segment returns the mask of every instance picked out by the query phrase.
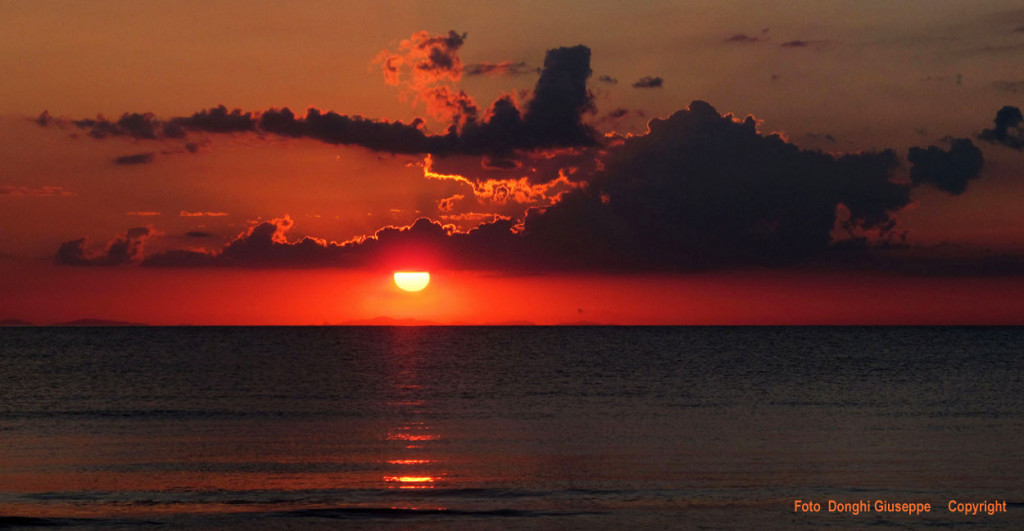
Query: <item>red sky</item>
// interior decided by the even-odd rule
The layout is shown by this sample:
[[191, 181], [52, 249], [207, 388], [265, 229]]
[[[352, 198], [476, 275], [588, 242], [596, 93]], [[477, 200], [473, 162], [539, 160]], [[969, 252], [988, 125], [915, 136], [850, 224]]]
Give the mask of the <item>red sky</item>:
[[[649, 2], [634, 6], [598, 1], [583, 13], [570, 2], [435, 4], [220, 2], [216, 3], [4, 2], [0, 12], [0, 144], [0, 316], [44, 324], [88, 318], [167, 324], [310, 324], [360, 322], [378, 317], [447, 323], [794, 324], [1024, 324], [1019, 294], [1024, 271], [1024, 220], [1018, 206], [1024, 189], [1020, 122], [999, 110], [1023, 106], [1024, 12], [1013, 1], [928, 1], [888, 3], [794, 1], [768, 10], [759, 2]], [[432, 285], [417, 295], [399, 292], [390, 281], [391, 270], [433, 265]]]

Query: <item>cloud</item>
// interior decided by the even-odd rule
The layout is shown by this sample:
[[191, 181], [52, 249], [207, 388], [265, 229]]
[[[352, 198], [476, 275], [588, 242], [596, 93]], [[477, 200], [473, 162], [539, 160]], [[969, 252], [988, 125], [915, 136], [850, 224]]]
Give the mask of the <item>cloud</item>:
[[[250, 132], [256, 129], [256, 121], [252, 114], [236, 109], [229, 111], [224, 105], [200, 111], [188, 117], [176, 117], [165, 121], [158, 118], [152, 113], [124, 113], [117, 121], [111, 121], [101, 115], [93, 119], [69, 120], [52, 117], [46, 110], [33, 121], [44, 127], [52, 125], [63, 126], [68, 124], [88, 131], [89, 136], [98, 139], [113, 137], [126, 137], [149, 140], [184, 138], [188, 131], [216, 133]], [[190, 143], [184, 146], [190, 152], [195, 152], [198, 148], [198, 144]]]
[[127, 214], [125, 215], [132, 216], [148, 217], [155, 216], [160, 216], [161, 214], [160, 212], [152, 211], [130, 211], [125, 213]]
[[[115, 123], [100, 117], [94, 120], [63, 120], [54, 118], [44, 111], [35, 121], [44, 126], [63, 122], [86, 130], [95, 138], [118, 136], [153, 139], [179, 139], [191, 132], [219, 133], [268, 133], [282, 136], [311, 138], [330, 144], [358, 145], [373, 150], [395, 153], [450, 155], [460, 154], [509, 156], [514, 150], [532, 150], [552, 147], [597, 145], [598, 134], [582, 121], [582, 115], [595, 111], [592, 94], [586, 86], [590, 73], [590, 49], [584, 46], [551, 49], [546, 53], [543, 67], [531, 97], [522, 110], [513, 96], [500, 97], [479, 119], [474, 101], [450, 84], [461, 77], [462, 67], [456, 53], [466, 35], [451, 33], [447, 36], [418, 35], [402, 44], [403, 53], [384, 52], [380, 59], [386, 78], [396, 82], [409, 78], [407, 90], [414, 90], [416, 98], [427, 100], [433, 110], [454, 118], [452, 125], [444, 134], [428, 135], [420, 118], [408, 124], [343, 115], [310, 107], [303, 117], [286, 108], [273, 108], [260, 112], [230, 111], [222, 105], [187, 116], [161, 121], [151, 114], [125, 114]], [[196, 144], [188, 143], [185, 147], [194, 152]]]
[[660, 77], [644, 76], [632, 84], [632, 88], [661, 88], [663, 85], [663, 79]]
[[93, 266], [105, 266], [120, 265], [140, 261], [143, 255], [144, 242], [154, 235], [153, 227], [135, 227], [127, 230], [123, 236], [116, 238], [107, 244], [104, 251], [90, 250], [86, 248], [86, 242], [84, 238], [65, 242], [60, 246], [55, 256], [55, 263], [60, 265]]
[[[111, 122], [101, 115], [94, 119], [72, 120], [71, 124], [89, 130], [88, 135], [99, 140], [111, 136], [126, 136], [138, 139], [155, 139], [162, 135], [162, 123], [151, 113], [125, 113], [117, 121]], [[44, 119], [44, 115], [49, 114], [44, 111], [36, 122], [44, 126], [54, 123], [54, 119]]]
[[[651, 120], [648, 134], [631, 136], [607, 148], [601, 164], [587, 176], [586, 185], [565, 190], [551, 205], [531, 209], [521, 222], [480, 212], [452, 213], [451, 204], [464, 198], [448, 197], [439, 208], [445, 221], [482, 221], [475, 229], [460, 233], [453, 226], [423, 218], [406, 227], [385, 227], [371, 236], [337, 243], [307, 236], [290, 240], [286, 235], [295, 225], [289, 216], [256, 223], [217, 252], [177, 250], [146, 257], [145, 266], [323, 267], [449, 267], [528, 270], [586, 269], [611, 271], [680, 270], [740, 264], [779, 264], [826, 256], [836, 243], [836, 227], [852, 235], [873, 233], [882, 239], [896, 235], [892, 213], [909, 204], [911, 184], [890, 179], [899, 162], [892, 150], [837, 156], [798, 148], [778, 135], [757, 132], [757, 120], [719, 114], [711, 105], [697, 100], [668, 118]], [[957, 160], [967, 158], [961, 142], [955, 142], [948, 155]], [[433, 178], [457, 180], [462, 176], [442, 174]], [[424, 165], [425, 174], [432, 173], [428, 159]], [[917, 161], [917, 168], [928, 169], [925, 162]]]
[[[467, 35], [454, 32], [435, 36], [421, 32], [378, 57], [385, 79], [433, 105], [449, 105], [445, 113], [455, 118], [444, 134], [429, 134], [420, 118], [408, 124], [348, 116], [310, 107], [302, 117], [285, 108], [256, 112], [229, 111], [223, 105], [185, 117], [161, 121], [149, 114], [125, 115], [117, 121], [70, 122], [103, 136], [179, 138], [192, 132], [273, 134], [399, 153], [422, 154], [423, 178], [455, 183], [436, 207], [442, 222], [423, 218], [406, 227], [383, 227], [372, 235], [338, 243], [311, 236], [288, 238], [296, 223], [289, 216], [256, 222], [217, 251], [178, 249], [142, 257], [142, 245], [153, 229], [132, 229], [100, 251], [88, 251], [83, 240], [66, 241], [56, 253], [59, 264], [92, 265], [137, 262], [150, 266], [313, 267], [448, 267], [501, 269], [681, 270], [741, 264], [789, 263], [824, 256], [846, 235], [857, 244], [869, 236], [886, 241], [898, 233], [893, 213], [908, 205], [912, 187], [927, 182], [957, 195], [978, 175], [982, 163], [979, 150], [967, 139], [954, 140], [949, 151], [934, 146], [910, 150], [912, 183], [892, 180], [900, 161], [892, 150], [837, 155], [801, 149], [779, 134], [761, 134], [756, 119], [721, 114], [707, 102], [697, 101], [667, 118], [651, 120], [647, 133], [602, 139], [582, 118], [597, 111], [589, 89], [591, 50], [583, 45], [549, 50], [531, 97], [521, 104], [513, 94], [500, 97], [481, 115], [454, 85], [466, 71], [457, 54]], [[996, 128], [982, 133], [1004, 143], [1020, 128], [1020, 113], [1009, 115], [1006, 107], [997, 115]], [[212, 216], [226, 213], [181, 211], [179, 216]], [[661, 78], [646, 77], [643, 86], [662, 86]], [[44, 113], [36, 121], [48, 125], [56, 120]], [[480, 223], [470, 230], [457, 230], [473, 222]], [[487, 155], [481, 160], [457, 155]]]
[[573, 267], [596, 262], [614, 268], [683, 268], [735, 262], [754, 263], [789, 261], [820, 254], [830, 247], [839, 204], [850, 210], [849, 225], [864, 229], [886, 230], [891, 219], [889, 214], [909, 203], [909, 187], [890, 181], [890, 173], [898, 164], [892, 151], [836, 156], [800, 149], [776, 135], [761, 136], [752, 117], [741, 120], [721, 115], [706, 102], [697, 101], [666, 119], [651, 120], [649, 134], [627, 138], [621, 146], [609, 150], [604, 171], [595, 175], [586, 189], [567, 194], [557, 205], [533, 212], [525, 220], [522, 235], [539, 254]]
[[212, 238], [213, 234], [209, 232], [203, 231], [189, 231], [185, 233], [185, 237], [192, 238]]
[[590, 74], [590, 49], [584, 46], [551, 49], [545, 54], [544, 66], [531, 98], [522, 111], [511, 96], [497, 99], [488, 110], [484, 120], [466, 119], [458, 131], [450, 131], [444, 135], [427, 135], [422, 128], [422, 121], [418, 120], [409, 125], [368, 120], [310, 109], [305, 118], [298, 118], [288, 109], [266, 111], [260, 118], [260, 130], [290, 136], [308, 136], [330, 143], [357, 144], [376, 150], [405, 153], [462, 154], [488, 154], [507, 155], [516, 149], [536, 149], [555, 146], [596, 145], [597, 133], [582, 121], [582, 114], [594, 111], [593, 96], [585, 85]]
[[427, 136], [421, 128], [422, 120], [417, 120], [410, 124], [399, 122], [376, 121], [357, 117], [351, 117], [331, 112], [323, 112], [315, 108], [308, 109], [304, 117], [298, 117], [288, 108], [268, 110], [260, 114], [259, 127], [261, 131], [277, 134], [283, 136], [312, 138], [330, 144], [359, 145], [370, 149], [395, 153], [449, 152], [453, 149], [453, 136]]
[[579, 45], [572, 47], [565, 47], [548, 50], [545, 56], [543, 70], [534, 90], [533, 97], [528, 103], [523, 119], [523, 125], [526, 147], [534, 147], [558, 145], [587, 145], [595, 143], [595, 133], [591, 128], [582, 123], [582, 115], [596, 110], [591, 92], [587, 88], [587, 80], [591, 74], [590, 63], [591, 51], [587, 46]]
[[609, 75], [602, 75], [597, 78], [598, 83], [599, 82], [611, 84], [617, 84], [618, 80], [615, 78]]
[[965, 191], [969, 180], [978, 178], [984, 163], [982, 152], [968, 138], [952, 139], [950, 150], [944, 150], [936, 146], [925, 148], [913, 147], [909, 149], [908, 160], [912, 163], [911, 178], [914, 185], [927, 183], [955, 195], [960, 195]]
[[34, 187], [30, 186], [8, 185], [0, 185], [0, 196], [25, 197], [49, 197], [53, 196], [66, 197], [75, 195], [75, 193], [65, 189], [60, 186], [42, 186]]
[[218, 252], [178, 250], [155, 254], [144, 261], [142, 265], [168, 267], [222, 266], [257, 267], [338, 267], [375, 266], [389, 268], [434, 265], [438, 264], [439, 251], [449, 246], [449, 239], [455, 228], [428, 221], [424, 217], [407, 227], [385, 227], [368, 237], [341, 243], [310, 237], [289, 241], [286, 234], [295, 224], [288, 215], [281, 218], [255, 223]]
[[812, 140], [822, 140], [833, 144], [838, 143], [836, 139], [832, 134], [828, 133], [806, 133], [805, 137]]
[[467, 221], [479, 223], [484, 222], [492, 222], [497, 218], [501, 217], [493, 213], [467, 212], [455, 214], [444, 214], [439, 217], [445, 221]]
[[179, 212], [179, 217], [222, 217], [230, 215], [225, 212], [202, 211], [192, 212], [183, 210]]
[[996, 81], [991, 85], [997, 90], [1016, 94], [1024, 91], [1024, 81]]
[[255, 130], [257, 122], [251, 113], [236, 109], [229, 111], [223, 104], [217, 107], [200, 111], [189, 117], [181, 117], [171, 120], [170, 125], [164, 127], [164, 134], [169, 137], [175, 138], [183, 136], [183, 130], [201, 131], [214, 133], [250, 132]]
[[[767, 40], [767, 37], [755, 37], [742, 33], [737, 33], [723, 40], [728, 43], [733, 43], [746, 44], [760, 42]], [[762, 31], [762, 35], [766, 34]]]
[[1003, 145], [1018, 150], [1024, 150], [1024, 127], [1021, 126], [1024, 121], [1024, 116], [1019, 108], [1011, 106], [1005, 106], [998, 111], [994, 120], [995, 128], [983, 130], [977, 138], [991, 143]]
[[456, 203], [464, 199], [466, 197], [462, 194], [455, 194], [439, 201], [437, 207], [438, 211], [446, 213], [453, 211]]
[[55, 123], [55, 119], [51, 116], [48, 110], [43, 110], [33, 121], [37, 124], [43, 127], [47, 127], [52, 124]]
[[620, 128], [632, 128], [637, 127], [644, 129], [646, 125], [645, 114], [642, 110], [619, 107], [610, 111], [593, 122], [594, 125], [610, 132], [606, 133], [606, 141], [613, 141], [612, 139], [623, 135]]
[[485, 156], [481, 160], [481, 167], [488, 170], [496, 170], [501, 171], [518, 169], [522, 167], [522, 163], [520, 161], [513, 158], [509, 158]]
[[484, 62], [465, 66], [464, 73], [467, 76], [514, 76], [539, 73], [539, 69], [533, 68], [529, 68], [525, 62], [506, 62], [490, 63]]
[[467, 34], [450, 31], [445, 35], [431, 35], [425, 31], [421, 31], [402, 41], [397, 50], [383, 50], [373, 61], [380, 64], [387, 84], [403, 88], [403, 94], [417, 104], [423, 103], [430, 114], [440, 121], [460, 126], [467, 122], [475, 120], [478, 110], [476, 105], [466, 93], [455, 88], [453, 84], [461, 79], [464, 69], [458, 51], [465, 42]]
[[792, 40], [781, 43], [779, 47], [786, 48], [820, 48], [827, 44], [827, 41], [821, 40]]
[[477, 200], [483, 203], [492, 203], [501, 205], [511, 202], [523, 204], [531, 204], [542, 203], [546, 205], [555, 200], [557, 196], [554, 192], [556, 188], [563, 191], [581, 187], [580, 183], [571, 181], [565, 173], [560, 173], [558, 177], [549, 181], [541, 183], [534, 183], [527, 177], [499, 179], [472, 179], [460, 174], [448, 174], [435, 171], [433, 167], [434, 161], [432, 156], [427, 155], [422, 163], [424, 177], [428, 179], [461, 183], [468, 186]]
[[137, 153], [139, 154], [127, 155], [118, 157], [113, 161], [117, 164], [122, 165], [134, 165], [150, 163], [154, 158], [154, 153]]

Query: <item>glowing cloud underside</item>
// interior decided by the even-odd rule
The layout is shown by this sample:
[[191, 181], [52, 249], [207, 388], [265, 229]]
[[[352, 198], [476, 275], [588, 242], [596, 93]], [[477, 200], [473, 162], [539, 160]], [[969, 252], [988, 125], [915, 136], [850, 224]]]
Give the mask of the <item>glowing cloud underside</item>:
[[429, 272], [396, 272], [394, 275], [394, 282], [400, 289], [411, 292], [417, 292], [423, 290], [430, 283], [430, 276]]

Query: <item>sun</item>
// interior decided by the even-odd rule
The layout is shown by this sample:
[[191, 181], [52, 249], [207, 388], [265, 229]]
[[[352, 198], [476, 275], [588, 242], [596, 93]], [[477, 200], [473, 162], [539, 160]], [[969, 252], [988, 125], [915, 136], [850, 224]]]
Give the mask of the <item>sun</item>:
[[417, 292], [426, 288], [430, 281], [430, 272], [394, 272], [394, 281], [397, 286], [403, 290], [411, 292]]

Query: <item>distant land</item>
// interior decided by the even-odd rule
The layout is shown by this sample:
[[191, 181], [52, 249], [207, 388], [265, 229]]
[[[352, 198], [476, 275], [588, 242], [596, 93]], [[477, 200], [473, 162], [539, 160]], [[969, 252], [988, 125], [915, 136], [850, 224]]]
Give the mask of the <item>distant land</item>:
[[12, 319], [6, 319], [0, 320], [0, 326], [33, 326], [33, 323], [19, 319], [10, 318]]
[[333, 326], [444, 326], [440, 323], [426, 320], [413, 319], [409, 318], [403, 319], [397, 319], [383, 316], [380, 316], [368, 319], [353, 320], [335, 324]]
[[[461, 321], [444, 323], [427, 320], [408, 318], [395, 318], [384, 316], [378, 316], [373, 318], [353, 320], [337, 323], [324, 322], [322, 326], [466, 326], [540, 326], [533, 322], [522, 320], [477, 323]], [[57, 326], [80, 327], [136, 327], [153, 326], [147, 323], [91, 318], [86, 318], [63, 322], [47, 324], [39, 324], [16, 318], [0, 319], [0, 326], [16, 327], [21, 326]], [[584, 321], [558, 323], [552, 326], [605, 326], [605, 323]], [[171, 326], [196, 326], [188, 324], [179, 324]]]
[[492, 322], [476, 323], [460, 321], [447, 323], [408, 318], [398, 319], [385, 316], [380, 316], [368, 319], [353, 320], [340, 323], [325, 323], [329, 326], [536, 326], [535, 323], [528, 321], [514, 321]]
[[534, 322], [523, 320], [492, 322], [482, 322], [478, 323], [459, 321], [447, 323], [443, 323], [426, 320], [413, 319], [409, 318], [403, 319], [399, 319], [383, 316], [379, 316], [369, 319], [355, 320], [338, 323], [330, 323], [327, 325], [338, 326], [538, 326]]
[[150, 326], [146, 323], [132, 322], [91, 318], [79, 319], [70, 321], [47, 324], [39, 324], [16, 318], [0, 319], [0, 326], [80, 326], [84, 327], [93, 326], [101, 327], [124, 326]]
[[56, 323], [52, 326], [108, 326], [150, 326], [145, 323], [128, 322], [112, 320], [96, 319], [88, 318], [90, 319], [82, 319], [59, 323]]

